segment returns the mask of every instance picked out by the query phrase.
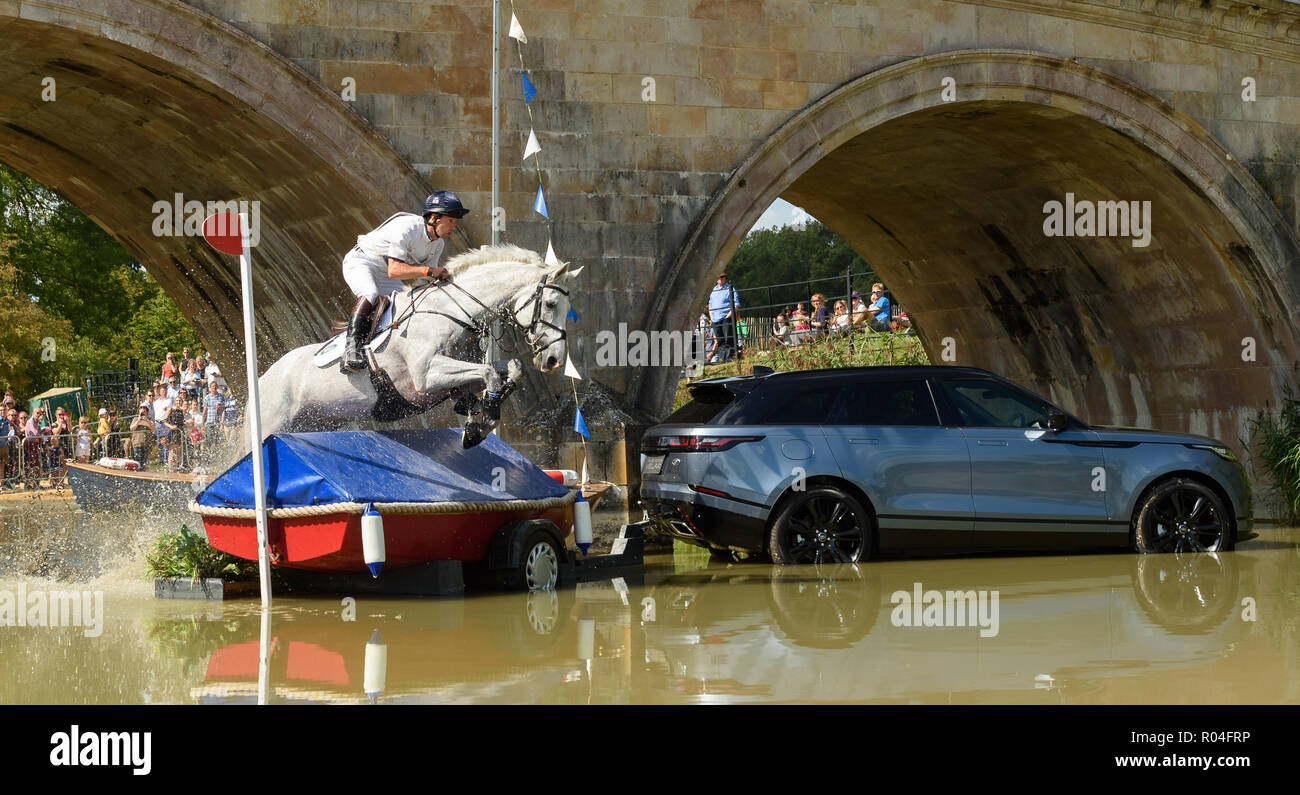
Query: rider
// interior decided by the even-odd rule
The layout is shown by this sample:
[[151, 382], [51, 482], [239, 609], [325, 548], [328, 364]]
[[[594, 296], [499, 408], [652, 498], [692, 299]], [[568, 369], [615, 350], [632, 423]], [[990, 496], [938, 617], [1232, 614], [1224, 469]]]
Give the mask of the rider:
[[344, 257], [342, 270], [345, 280], [357, 299], [348, 323], [345, 351], [341, 361], [341, 371], [347, 373], [364, 369], [367, 363], [361, 352], [361, 341], [370, 324], [369, 316], [379, 295], [405, 288], [401, 281], [426, 277], [441, 280], [449, 277], [449, 272], [438, 264], [445, 247], [444, 241], [451, 236], [461, 218], [469, 212], [452, 191], [437, 191], [425, 199], [422, 218], [410, 213], [396, 213], [374, 230], [357, 238], [357, 245]]

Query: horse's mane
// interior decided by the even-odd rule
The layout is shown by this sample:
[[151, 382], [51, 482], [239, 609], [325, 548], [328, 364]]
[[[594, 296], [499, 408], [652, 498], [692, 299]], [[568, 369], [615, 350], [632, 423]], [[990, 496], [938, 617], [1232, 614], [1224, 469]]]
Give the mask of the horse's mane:
[[446, 262], [445, 267], [454, 275], [458, 275], [472, 268], [483, 264], [509, 262], [532, 265], [538, 268], [547, 267], [542, 257], [536, 252], [511, 244], [500, 244], [495, 246], [487, 245], [457, 255]]

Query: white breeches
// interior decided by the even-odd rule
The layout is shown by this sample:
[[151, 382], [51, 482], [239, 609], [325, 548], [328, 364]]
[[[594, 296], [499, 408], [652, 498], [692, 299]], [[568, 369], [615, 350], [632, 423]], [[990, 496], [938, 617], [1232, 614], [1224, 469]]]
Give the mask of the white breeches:
[[400, 292], [406, 288], [402, 281], [387, 276], [387, 265], [366, 258], [353, 249], [344, 258], [342, 268], [344, 279], [354, 295], [359, 298], [364, 297], [373, 304], [380, 294], [390, 294], [395, 291]]

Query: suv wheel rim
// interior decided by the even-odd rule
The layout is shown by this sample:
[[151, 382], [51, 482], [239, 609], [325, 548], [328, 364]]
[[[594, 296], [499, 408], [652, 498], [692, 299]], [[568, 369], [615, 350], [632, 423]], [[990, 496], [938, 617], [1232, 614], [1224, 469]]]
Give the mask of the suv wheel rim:
[[860, 557], [865, 535], [864, 530], [851, 508], [846, 503], [832, 497], [815, 497], [808, 500], [792, 513], [789, 520], [788, 541], [790, 558], [797, 563], [852, 563]]
[[1220, 549], [1226, 530], [1223, 519], [1215, 509], [1210, 499], [1198, 490], [1180, 487], [1161, 498], [1153, 507], [1152, 516], [1145, 529], [1154, 552], [1162, 553], [1191, 551], [1198, 552], [1212, 552]]

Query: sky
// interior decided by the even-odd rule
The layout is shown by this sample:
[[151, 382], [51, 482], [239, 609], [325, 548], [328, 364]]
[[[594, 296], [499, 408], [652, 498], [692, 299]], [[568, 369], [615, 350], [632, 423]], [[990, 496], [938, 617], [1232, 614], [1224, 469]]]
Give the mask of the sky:
[[811, 217], [800, 208], [787, 202], [778, 197], [760, 217], [751, 230], [767, 228], [775, 228], [804, 222]]

